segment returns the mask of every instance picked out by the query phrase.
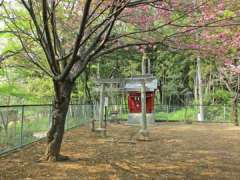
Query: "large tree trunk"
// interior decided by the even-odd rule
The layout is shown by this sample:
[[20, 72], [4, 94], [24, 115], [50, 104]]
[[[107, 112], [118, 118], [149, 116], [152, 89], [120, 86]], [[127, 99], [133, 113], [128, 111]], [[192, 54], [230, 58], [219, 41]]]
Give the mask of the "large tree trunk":
[[51, 127], [47, 134], [47, 140], [46, 159], [49, 161], [54, 161], [61, 160], [65, 157], [61, 155], [60, 154], [61, 145], [64, 133], [64, 129], [66, 116], [68, 111], [71, 94], [74, 83], [69, 81], [60, 81], [62, 82], [56, 81], [58, 82], [54, 82], [55, 94], [55, 98], [53, 103], [53, 107], [52, 122]]
[[238, 126], [239, 125], [238, 120], [238, 95], [237, 95], [233, 97], [232, 104], [232, 121], [234, 124], [234, 125]]

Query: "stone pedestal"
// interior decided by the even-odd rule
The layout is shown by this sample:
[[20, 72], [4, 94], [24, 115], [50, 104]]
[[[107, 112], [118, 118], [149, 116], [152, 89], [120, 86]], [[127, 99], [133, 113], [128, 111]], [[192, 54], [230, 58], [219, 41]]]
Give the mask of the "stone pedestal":
[[[141, 126], [142, 118], [142, 114], [140, 113], [129, 113], [128, 116], [128, 124], [140, 124]], [[146, 115], [147, 119], [147, 123], [149, 124], [153, 124], [155, 121], [154, 113], [147, 113]]]
[[98, 129], [94, 129], [96, 130], [94, 131], [97, 136], [102, 137], [106, 137], [107, 136], [107, 132], [106, 128], [96, 128]]

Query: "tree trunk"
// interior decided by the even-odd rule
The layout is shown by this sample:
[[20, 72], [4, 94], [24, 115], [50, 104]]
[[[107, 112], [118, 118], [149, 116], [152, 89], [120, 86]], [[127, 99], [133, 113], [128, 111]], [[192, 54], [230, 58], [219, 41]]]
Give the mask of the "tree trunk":
[[238, 120], [238, 95], [237, 95], [233, 97], [232, 104], [232, 121], [234, 124], [234, 125], [238, 126], [239, 125]]
[[240, 77], [238, 74], [237, 87], [237, 88], [235, 96], [233, 97], [232, 104], [232, 122], [235, 123], [233, 124], [237, 126], [239, 125], [238, 120], [238, 102], [240, 87]]
[[69, 104], [74, 83], [69, 81], [64, 81], [58, 82], [60, 81], [54, 82], [55, 96], [55, 98], [53, 103], [52, 122], [51, 127], [48, 132], [47, 135], [47, 146], [46, 153], [45, 153], [47, 161], [52, 161], [63, 160], [64, 156], [61, 156], [60, 153], [61, 145], [64, 133], [65, 122], [67, 113], [68, 112]]

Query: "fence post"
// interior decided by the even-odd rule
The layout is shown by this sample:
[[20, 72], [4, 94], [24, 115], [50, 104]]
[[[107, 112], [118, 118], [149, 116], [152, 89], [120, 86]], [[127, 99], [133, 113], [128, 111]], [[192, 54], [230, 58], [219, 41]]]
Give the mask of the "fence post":
[[25, 108], [24, 110], [24, 104], [22, 107], [22, 111], [21, 124], [20, 137], [20, 143], [22, 146], [23, 142], [23, 127], [24, 123], [23, 125], [24, 121], [24, 112]]
[[[71, 110], [71, 104], [69, 104], [68, 112], [67, 112], [66, 116], [66, 120], [65, 124], [66, 126], [66, 130], [70, 129], [69, 128], [69, 116], [71, 118], [72, 115]], [[74, 117], [73, 120], [74, 122]]]
[[167, 123], [169, 120], [169, 105], [167, 105]]
[[48, 128], [52, 127], [51, 126], [51, 122], [52, 112], [52, 105], [50, 105], [49, 108], [49, 115]]
[[94, 108], [94, 103], [92, 102], [90, 106], [90, 112], [91, 110], [90, 118], [87, 120], [95, 119], [95, 116], [94, 113], [95, 115], [94, 111], [95, 113]]
[[187, 117], [186, 119], [187, 115], [187, 106], [185, 106], [185, 111], [184, 120], [185, 124], [187, 121]]
[[105, 106], [104, 117], [104, 128], [107, 128], [107, 106]]
[[226, 120], [226, 105], [224, 103], [224, 123]]

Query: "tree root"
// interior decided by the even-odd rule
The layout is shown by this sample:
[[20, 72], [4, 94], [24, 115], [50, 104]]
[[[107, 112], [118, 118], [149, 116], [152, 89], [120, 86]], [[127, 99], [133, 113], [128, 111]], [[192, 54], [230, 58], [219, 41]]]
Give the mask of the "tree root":
[[69, 156], [60, 155], [60, 154], [57, 156], [53, 156], [49, 155], [45, 157], [45, 160], [49, 162], [55, 162], [64, 161], [68, 161], [70, 159]]

